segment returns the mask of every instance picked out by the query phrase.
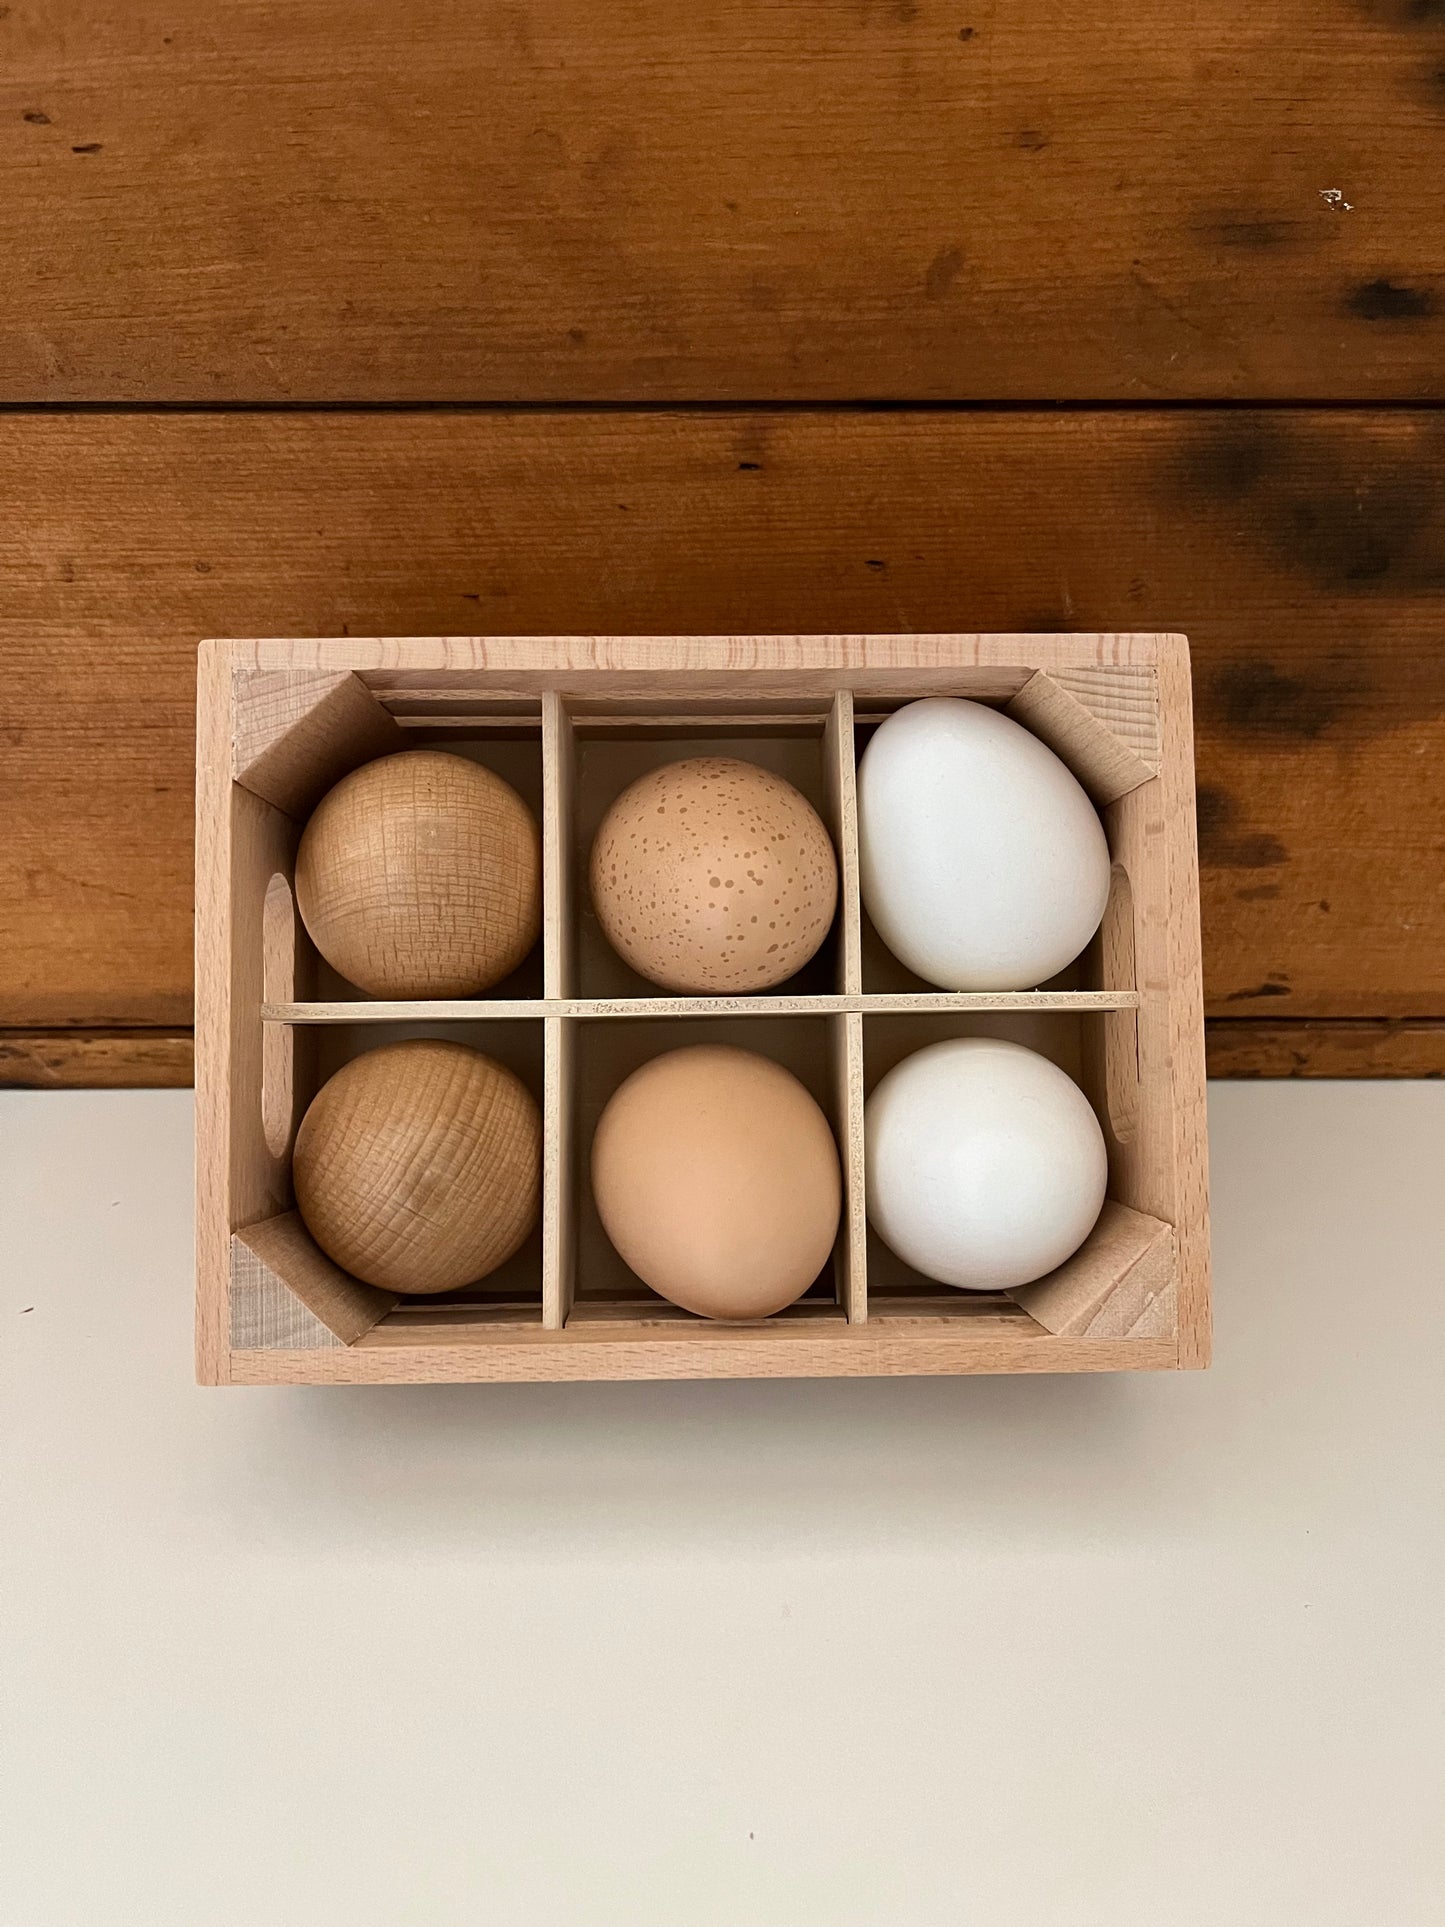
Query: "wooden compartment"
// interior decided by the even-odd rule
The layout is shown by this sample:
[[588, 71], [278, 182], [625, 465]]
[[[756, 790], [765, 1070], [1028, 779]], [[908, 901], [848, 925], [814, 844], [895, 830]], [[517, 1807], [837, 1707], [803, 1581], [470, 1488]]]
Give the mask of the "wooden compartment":
[[[863, 1084], [865, 1100], [888, 1071], [914, 1052], [948, 1038], [988, 1036], [1016, 1042], [1049, 1058], [1089, 1092], [1085, 1027], [1101, 1023], [1103, 1013], [1067, 1010], [1049, 1010], [884, 1012], [867, 1016], [863, 1023]], [[971, 1315], [1002, 1318], [1017, 1325], [1022, 1317], [1019, 1307], [1003, 1294], [963, 1293], [924, 1277], [891, 1251], [870, 1225], [865, 1231], [869, 1322]]]
[[[717, 722], [680, 715], [615, 722], [573, 712], [575, 755], [574, 806], [571, 825], [571, 856], [579, 887], [576, 893], [577, 991], [582, 998], [645, 997], [654, 1000], [670, 995], [640, 976], [612, 948], [598, 923], [586, 886], [589, 851], [608, 806], [639, 776], [682, 758], [700, 756], [728, 757], [757, 764], [792, 783], [826, 819], [831, 813], [826, 780], [825, 717], [734, 716]], [[837, 923], [817, 954], [792, 978], [766, 995], [805, 996], [841, 989]]]
[[[202, 645], [198, 718], [197, 982], [198, 1374], [204, 1383], [294, 1383], [1163, 1369], [1207, 1363], [1209, 1326], [1202, 1032], [1187, 645], [1177, 636], [371, 639], [215, 642]], [[1100, 808], [1114, 860], [1114, 887], [1100, 934], [1069, 972], [1035, 991], [954, 994], [919, 985], [878, 943], [858, 904], [855, 759], [883, 715], [922, 695], [960, 695], [1004, 707], [1068, 761]], [[700, 1037], [744, 1043], [789, 1065], [813, 1088], [835, 1124], [845, 1177], [845, 1211], [830, 1269], [792, 1310], [751, 1325], [710, 1323], [669, 1306], [635, 1281], [603, 1235], [586, 1185], [591, 1132], [606, 1094], [645, 1057]], [[536, 1238], [495, 1277], [443, 1299], [398, 1300], [347, 1277], [314, 1246], [292, 1206], [288, 1155], [296, 1121], [323, 1077], [356, 1051], [398, 1035], [456, 1036], [515, 1066], [536, 1091], [544, 1111], [543, 1218]], [[380, 754], [419, 744], [445, 745], [499, 770], [539, 812], [543, 833], [543, 940], [533, 956], [484, 998], [407, 1003], [377, 1001], [338, 981], [313, 951], [291, 901], [295, 845], [311, 807], [343, 773]], [[1082, 1084], [1103, 1124], [1110, 1157], [1109, 1203], [1087, 1245], [1052, 1276], [1006, 1297], [950, 1291], [913, 1275], [867, 1232], [862, 1107], [870, 1085], [902, 1054], [938, 1037], [985, 1031], [1015, 1037], [1057, 1058]], [[639, 979], [607, 948], [586, 901], [586, 850], [607, 802], [647, 767], [699, 752], [743, 756], [786, 774], [820, 807], [839, 853], [839, 918], [817, 959], [777, 990], [746, 997], [673, 996]]]
[[[429, 728], [408, 737], [409, 746], [433, 748], [464, 757], [493, 771], [514, 788], [540, 823], [543, 812], [541, 704], [535, 704], [530, 715], [490, 718], [485, 729], [459, 735], [450, 728]], [[540, 938], [519, 966], [488, 994], [493, 1001], [543, 998], [543, 945]], [[367, 993], [350, 984], [317, 955], [310, 979], [316, 999], [345, 1002], [368, 1001]], [[312, 948], [304, 928], [297, 919], [297, 941], [308, 953]]]
[[[641, 1065], [661, 1053], [696, 1044], [732, 1045], [773, 1059], [797, 1077], [826, 1114], [841, 1145], [848, 1123], [839, 1062], [845, 1043], [838, 1017], [818, 1014], [780, 1019], [767, 1016], [721, 1016], [581, 1020], [576, 1029], [574, 1065], [572, 1210], [577, 1233], [577, 1256], [566, 1321], [572, 1328], [599, 1321], [683, 1325], [694, 1330], [708, 1330], [707, 1322], [657, 1296], [632, 1273], [603, 1232], [587, 1178], [592, 1140], [600, 1114], [614, 1091]], [[777, 1314], [769, 1323], [801, 1319], [846, 1324], [851, 1286], [845, 1218], [827, 1266], [801, 1301]]]

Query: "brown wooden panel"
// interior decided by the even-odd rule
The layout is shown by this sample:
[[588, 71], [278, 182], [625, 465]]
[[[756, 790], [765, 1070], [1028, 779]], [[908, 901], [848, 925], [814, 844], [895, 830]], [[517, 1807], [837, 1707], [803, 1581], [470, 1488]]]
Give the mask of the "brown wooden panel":
[[0, 397], [13, 399], [1026, 398], [1418, 398], [1445, 393], [1445, 10], [1431, 0], [862, 0], [629, 0], [255, 0], [221, 7], [198, 0], [20, 0], [0, 10]]
[[186, 1088], [193, 1083], [193, 1043], [191, 1030], [107, 1029], [0, 1030], [0, 1088]]
[[1208, 1075], [1219, 1078], [1433, 1078], [1445, 1076], [1445, 1020], [1351, 1020], [1275, 1022], [1265, 1019], [1233, 1020], [1220, 1017], [1207, 1023]]
[[1439, 630], [1445, 572], [1445, 420], [1427, 413], [730, 414], [12, 417], [1, 422], [0, 815], [0, 1023], [15, 1026], [181, 1025], [189, 1021], [193, 650], [204, 634], [1183, 629], [1194, 638], [1207, 996], [1213, 1014], [1270, 1017], [1445, 1017], [1445, 656]]

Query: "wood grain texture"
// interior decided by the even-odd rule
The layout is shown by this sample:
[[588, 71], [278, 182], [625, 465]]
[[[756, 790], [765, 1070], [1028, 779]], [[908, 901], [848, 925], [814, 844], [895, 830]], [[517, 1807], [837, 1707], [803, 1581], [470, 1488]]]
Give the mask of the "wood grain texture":
[[1112, 1311], [1133, 1303], [1143, 1334], [1155, 1318], [1168, 1316], [1177, 1330], [1180, 1367], [1206, 1367], [1211, 1355], [1210, 1239], [1203, 998], [1190, 661], [1178, 638], [1163, 638], [1157, 666], [1161, 759], [1159, 782], [1135, 788], [1109, 804], [1103, 813], [1111, 849], [1128, 871], [1135, 921], [1135, 972], [1142, 999], [1137, 1013], [1138, 1113], [1133, 1134], [1120, 1138], [1113, 1116], [1107, 1116], [1111, 1189], [1136, 1210], [1161, 1216], [1172, 1225], [1176, 1252], [1172, 1283], [1153, 1305], [1127, 1291]]
[[392, 1293], [435, 1293], [453, 1290], [492, 1273], [521, 1246], [537, 1222], [542, 1192], [542, 1124], [538, 1104], [519, 1077], [489, 1057], [457, 1043], [413, 1038], [368, 1051], [344, 1064], [313, 1099], [296, 1136], [293, 1173], [298, 1208], [309, 1232], [328, 1257], [362, 1282]]
[[1175, 1308], [1172, 1298], [1177, 1262], [1171, 1227], [1110, 1198], [1085, 1243], [1065, 1263], [1046, 1276], [1007, 1294], [1047, 1331], [1064, 1336], [1106, 1338], [1173, 1336]]
[[296, 903], [315, 946], [343, 979], [372, 995], [391, 998], [464, 997], [491, 989], [508, 977], [531, 951], [541, 932], [541, 829], [519, 794], [493, 771], [444, 750], [417, 748], [355, 767], [323, 796], [301, 834], [295, 874]]
[[265, 992], [266, 908], [276, 877], [291, 874], [298, 832], [292, 818], [232, 781], [232, 691], [229, 659], [221, 647], [205, 644], [199, 652], [196, 745], [196, 1087], [196, 1369], [199, 1383], [226, 1383], [230, 1340], [230, 1241], [233, 1230], [273, 1218], [292, 1204], [289, 1133], [276, 1130], [275, 1102], [268, 1103], [267, 1080], [284, 1060], [284, 1082], [293, 1110], [300, 1096], [297, 1073], [300, 1038], [294, 1031], [282, 1042], [283, 1060], [268, 1042], [260, 1011]]
[[355, 1342], [397, 1304], [396, 1295], [364, 1285], [338, 1268], [318, 1248], [295, 1210], [238, 1230], [230, 1240], [230, 1343], [237, 1349], [326, 1349]]
[[1007, 713], [1034, 733], [1068, 764], [1097, 806], [1101, 807], [1157, 775], [1160, 764], [1156, 689], [1140, 685], [1137, 675], [1101, 669], [1071, 677], [1038, 672], [1006, 706]]
[[[194, 975], [199, 1018], [194, 1034], [196, 1166], [195, 1291], [195, 1370], [198, 1384], [224, 1384], [229, 1378], [231, 1237], [237, 1224], [269, 1216], [263, 1205], [232, 1215], [234, 1164], [230, 1144], [236, 1120], [231, 1100], [233, 1040], [238, 1028], [233, 995], [233, 885], [231, 875], [233, 812], [224, 805], [232, 787], [233, 741], [231, 663], [214, 641], [199, 648], [196, 667], [195, 764], [195, 850]], [[249, 987], [264, 990], [264, 955], [254, 961]], [[261, 1093], [253, 1089], [257, 1115], [252, 1126], [264, 1130]], [[277, 1213], [291, 1202], [288, 1195], [272, 1208]]]
[[1225, 1078], [1276, 1077], [1347, 1078], [1445, 1078], [1445, 1021], [1408, 1021], [1338, 1020], [1320, 1023], [1222, 1019], [1209, 1024], [1207, 1040], [1210, 1076]]
[[58, 1030], [0, 1031], [0, 1088], [53, 1089], [136, 1088], [178, 1088], [190, 1086], [193, 1076], [193, 1044], [190, 1030], [133, 1029], [119, 1030], [62, 1029]]
[[479, 1322], [439, 1343], [415, 1342], [415, 1331], [384, 1321], [354, 1346], [336, 1350], [238, 1351], [230, 1355], [232, 1384], [425, 1384], [453, 1382], [894, 1376], [969, 1373], [1058, 1373], [1170, 1370], [1177, 1361], [1173, 1339], [1065, 1339], [999, 1319], [819, 1327], [777, 1319], [744, 1328], [695, 1322], [682, 1337], [671, 1323], [636, 1330], [623, 1340], [605, 1323], [575, 1325], [560, 1333], [514, 1330]]
[[490, 415], [4, 419], [0, 433], [8, 512], [0, 521], [0, 607], [4, 943], [0, 947], [0, 1023], [13, 1027], [184, 1026], [190, 1019], [192, 704], [196, 638], [205, 634], [646, 633], [924, 629], [1184, 629], [1193, 641], [1207, 998], [1212, 1015], [1300, 1018], [1444, 1018], [1445, 656], [1437, 640], [1445, 558], [1445, 423], [1425, 413], [1216, 413], [1200, 418], [1175, 413]]
[[1040, 1], [1010, 7], [997, 0], [730, 0], [700, 9], [642, 0], [619, 9], [561, 0], [470, 6], [438, 0], [264, 0], [216, 9], [197, 0], [53, 0], [2, 14], [0, 394], [9, 399], [1029, 398], [1417, 398], [1445, 393], [1445, 208], [1438, 187], [1445, 21], [1433, 0]]
[[335, 782], [362, 762], [408, 746], [397, 724], [355, 675], [276, 673], [272, 676], [247, 678], [245, 699], [236, 703], [232, 768], [236, 780], [302, 822]]

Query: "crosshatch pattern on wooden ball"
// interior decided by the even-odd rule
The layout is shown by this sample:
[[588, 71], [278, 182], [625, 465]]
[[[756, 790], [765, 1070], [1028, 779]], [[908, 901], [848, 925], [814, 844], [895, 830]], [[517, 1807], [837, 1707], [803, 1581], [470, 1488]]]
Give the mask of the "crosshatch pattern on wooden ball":
[[742, 993], [770, 988], [793, 976], [818, 950], [833, 923], [838, 893], [836, 856], [826, 828], [808, 800], [787, 780], [753, 763], [731, 758], [701, 756], [669, 764], [638, 779], [611, 806], [597, 834], [591, 855], [590, 884], [594, 908], [610, 944], [637, 973], [669, 990], [699, 993]]
[[415, 749], [379, 759], [350, 773], [321, 800], [302, 834], [296, 865], [296, 897], [302, 918], [321, 955], [349, 982], [375, 996], [399, 998], [466, 996], [491, 988], [518, 967], [538, 938], [541, 919], [541, 837], [533, 814], [514, 789], [491, 770], [449, 752]]
[[400, 1293], [432, 1295], [471, 1283], [491, 1273], [518, 1250], [538, 1220], [541, 1186], [541, 1117], [536, 1101], [517, 1075], [484, 1054], [449, 1041], [413, 1039], [380, 1047], [349, 1061], [319, 1090], [297, 1132], [293, 1163], [297, 1208], [316, 1242], [338, 1264], [363, 1282]]

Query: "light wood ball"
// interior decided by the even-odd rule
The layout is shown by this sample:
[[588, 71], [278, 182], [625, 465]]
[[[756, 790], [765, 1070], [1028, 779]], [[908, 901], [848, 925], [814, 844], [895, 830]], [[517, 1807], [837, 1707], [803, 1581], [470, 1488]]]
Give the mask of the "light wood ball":
[[496, 773], [452, 753], [417, 749], [378, 759], [350, 773], [321, 800], [302, 834], [295, 871], [296, 901], [305, 926], [321, 954], [346, 981], [373, 995], [401, 999], [469, 996], [493, 986], [518, 966], [537, 940], [541, 918], [541, 858], [539, 826], [522, 798]]
[[403, 1294], [438, 1294], [474, 1282], [498, 1268], [520, 1247], [538, 1220], [541, 1185], [541, 1120], [537, 1104], [521, 1079], [497, 1062], [465, 1046], [440, 1040], [410, 1040], [376, 1048], [348, 1062], [317, 1092], [296, 1133], [293, 1170], [297, 1207], [316, 1242], [333, 1261], [365, 1283]]
[[598, 830], [590, 858], [590, 891], [598, 919], [613, 949], [641, 976], [671, 991], [735, 995], [774, 987], [793, 975], [816, 953], [832, 926], [837, 900], [837, 860], [827, 831], [816, 810], [792, 783], [757, 764], [734, 758], [697, 757], [670, 764], [640, 777], [614, 801]]

